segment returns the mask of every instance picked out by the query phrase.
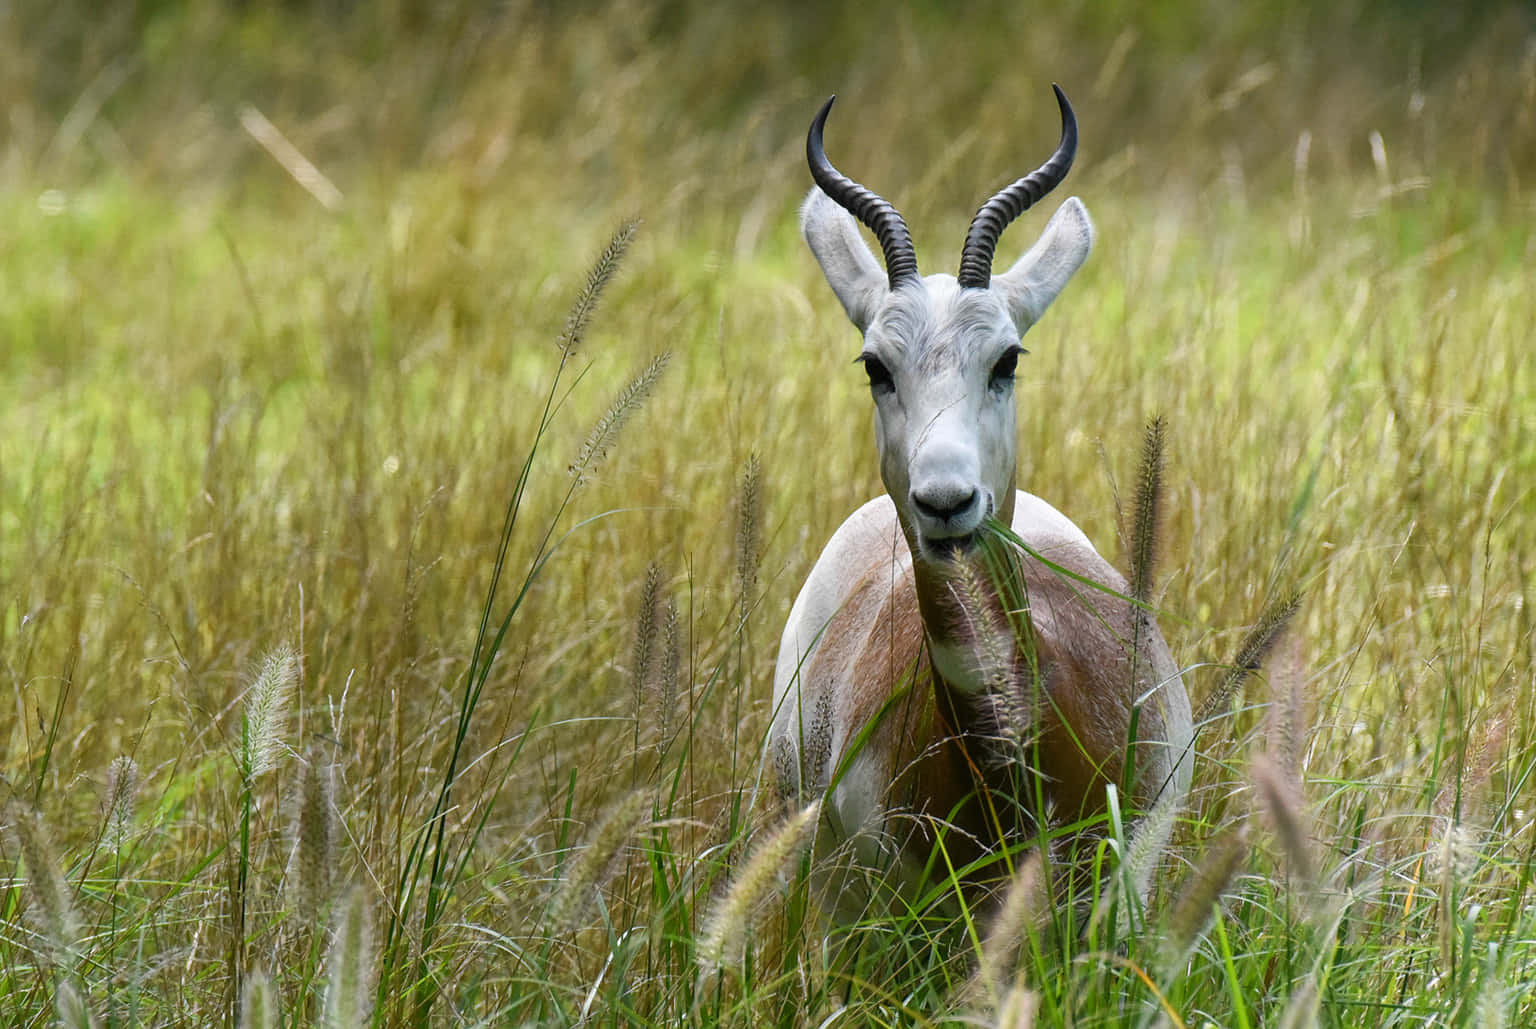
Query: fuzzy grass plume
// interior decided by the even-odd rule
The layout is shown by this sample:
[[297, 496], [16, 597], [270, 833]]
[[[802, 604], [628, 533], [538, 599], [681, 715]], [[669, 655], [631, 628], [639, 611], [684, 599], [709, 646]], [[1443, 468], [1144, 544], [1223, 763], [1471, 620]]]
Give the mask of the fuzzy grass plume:
[[736, 544], [738, 593], [740, 597], [740, 618], [744, 624], [751, 609], [761, 557], [761, 464], [757, 453], [749, 456], [743, 473], [738, 502]]
[[55, 997], [55, 1010], [59, 1029], [94, 1029], [101, 1024], [89, 1004], [85, 994], [73, 979], [67, 978], [59, 982]]
[[648, 565], [636, 617], [631, 675], [637, 726], [637, 730], [644, 707], [645, 698], [652, 689], [657, 630], [657, 619], [662, 572], [659, 565], [653, 561]]
[[665, 606], [662, 631], [662, 651], [656, 691], [657, 721], [661, 735], [661, 743], [664, 748], [671, 740], [678, 722], [678, 709], [682, 671], [683, 646], [681, 617], [676, 601], [669, 597]]
[[579, 348], [592, 317], [605, 290], [617, 272], [640, 224], [640, 218], [629, 218], [621, 224], [590, 269], [586, 280], [568, 313], [566, 324], [559, 337], [558, 344], [563, 355], [568, 355]]
[[116, 852], [123, 847], [128, 837], [134, 818], [140, 784], [140, 770], [135, 761], [127, 755], [120, 755], [110, 764], [102, 794], [103, 840], [109, 850]]
[[293, 856], [289, 882], [295, 909], [302, 918], [313, 920], [321, 916], [330, 899], [333, 873], [338, 860], [337, 848], [338, 828], [335, 812], [334, 765], [329, 759], [325, 744], [315, 744], [308, 749], [300, 776], [296, 810], [292, 827]]
[[1250, 849], [1246, 822], [1223, 830], [1208, 846], [1204, 856], [1181, 891], [1172, 911], [1164, 939], [1164, 960], [1167, 967], [1173, 967], [1179, 963], [1209, 927], [1215, 915], [1216, 907], [1248, 860]]
[[276, 1029], [278, 1022], [277, 1000], [270, 978], [262, 970], [252, 970], [247, 976], [241, 998], [239, 1029]]
[[651, 802], [650, 793], [638, 789], [624, 798], [603, 817], [587, 841], [570, 861], [550, 910], [549, 924], [559, 933], [582, 928], [596, 902], [598, 893], [618, 874], [626, 858], [629, 845], [646, 823]]
[[1046, 920], [1050, 898], [1045, 882], [1045, 865], [1040, 850], [1030, 851], [1019, 864], [1008, 884], [1002, 906], [982, 942], [976, 975], [978, 988], [996, 996], [1008, 990], [1021, 948], [1031, 934], [1039, 932]]
[[281, 749], [290, 706], [297, 683], [299, 667], [297, 655], [289, 644], [285, 642], [277, 645], [264, 656], [246, 694], [242, 765], [247, 781], [253, 781], [274, 766]]
[[373, 1000], [372, 970], [373, 966], [373, 930], [366, 900], [360, 887], [353, 887], [345, 895], [338, 907], [338, 917], [327, 959], [328, 975], [325, 992], [323, 1025], [328, 1029], [362, 1029], [370, 1023]]
[[1154, 583], [1157, 546], [1162, 519], [1162, 483], [1164, 468], [1166, 425], [1162, 416], [1157, 416], [1147, 426], [1137, 484], [1130, 545], [1130, 596], [1143, 606], [1150, 603]]
[[812, 835], [821, 809], [820, 801], [815, 801], [790, 817], [757, 848], [721, 898], [711, 908], [700, 933], [697, 957], [700, 967], [706, 974], [715, 974], [726, 968], [739, 966], [751, 941], [755, 926], [760, 925], [769, 900], [778, 890], [782, 878], [788, 874]]
[[1301, 606], [1301, 593], [1293, 592], [1279, 597], [1265, 607], [1255, 623], [1240, 643], [1236, 656], [1228, 666], [1229, 670], [1215, 690], [1207, 696], [1196, 712], [1194, 723], [1197, 731], [1227, 710], [1233, 696], [1246, 679], [1260, 668], [1281, 634]]
[[14, 800], [7, 806], [6, 817], [24, 864], [28, 905], [31, 920], [56, 965], [66, 969], [72, 968], [77, 956], [81, 922], [75, 903], [74, 892], [68, 883], [51, 836], [40, 812], [19, 800]]
[[620, 392], [589, 433], [576, 460], [570, 467], [570, 473], [578, 484], [595, 469], [617, 441], [628, 422], [643, 405], [667, 367], [671, 354], [664, 350], [651, 359], [642, 369]]
[[1253, 757], [1250, 773], [1261, 811], [1277, 840], [1287, 868], [1302, 894], [1306, 896], [1317, 881], [1317, 863], [1312, 851], [1310, 820], [1306, 811], [1300, 779], [1286, 770], [1277, 760], [1265, 752]]

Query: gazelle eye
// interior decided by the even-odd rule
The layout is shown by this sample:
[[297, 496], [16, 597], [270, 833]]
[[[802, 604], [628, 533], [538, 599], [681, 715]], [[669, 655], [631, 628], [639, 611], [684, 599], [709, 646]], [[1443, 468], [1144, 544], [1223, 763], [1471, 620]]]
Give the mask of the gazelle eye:
[[1025, 352], [1021, 347], [1015, 346], [1003, 354], [995, 364], [991, 372], [990, 385], [995, 389], [1012, 383], [1015, 377], [1018, 358]]
[[868, 377], [871, 390], [876, 393], [894, 391], [894, 382], [890, 371], [876, 356], [863, 354], [859, 359], [863, 364]]

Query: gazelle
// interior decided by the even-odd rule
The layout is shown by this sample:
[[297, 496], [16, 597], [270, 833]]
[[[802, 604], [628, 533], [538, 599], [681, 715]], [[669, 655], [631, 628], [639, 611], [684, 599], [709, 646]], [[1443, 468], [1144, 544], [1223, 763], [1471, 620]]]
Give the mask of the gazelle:
[[[1107, 783], [1130, 789], [1128, 805], [1144, 811], [1160, 798], [1178, 804], [1187, 793], [1191, 774], [1191, 712], [1179, 671], [1150, 616], [1126, 599], [1127, 585], [1076, 525], [1045, 501], [1015, 488], [1017, 447], [1014, 381], [1021, 340], [1089, 254], [1094, 229], [1080, 200], [1065, 200], [1030, 250], [1002, 275], [992, 276], [993, 252], [1002, 229], [1064, 179], [1077, 149], [1076, 115], [1057, 87], [1063, 128], [1058, 149], [1042, 167], [998, 192], [982, 206], [969, 227], [957, 275], [920, 276], [908, 228], [893, 205], [834, 169], [823, 151], [823, 128], [833, 100], [824, 104], [808, 131], [807, 154], [815, 185], [800, 211], [803, 234], [838, 299], [863, 337], [862, 361], [874, 400], [877, 447], [886, 494], [864, 504], [832, 535], [792, 607], [778, 654], [769, 750], [781, 791], [791, 799], [826, 793], [822, 811], [836, 838], [853, 839], [860, 865], [892, 868], [899, 884], [916, 878], [931, 855], [939, 821], [952, 826], [944, 841], [957, 868], [1048, 814], [1063, 825], [1104, 812]], [[987, 518], [1011, 527], [1027, 547], [1010, 546], [1003, 591], [977, 572]], [[873, 231], [884, 253], [884, 272], [859, 234], [859, 221]], [[1026, 743], [1012, 749], [996, 745], [1000, 735]]]

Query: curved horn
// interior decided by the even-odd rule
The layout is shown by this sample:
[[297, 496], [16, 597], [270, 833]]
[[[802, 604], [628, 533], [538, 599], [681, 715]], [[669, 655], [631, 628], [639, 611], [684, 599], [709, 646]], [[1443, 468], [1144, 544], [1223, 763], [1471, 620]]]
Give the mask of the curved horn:
[[1053, 84], [1062, 119], [1062, 131], [1058, 148], [1048, 161], [1035, 171], [999, 191], [981, 207], [971, 223], [962, 253], [958, 282], [961, 287], [987, 288], [990, 283], [994, 252], [999, 237], [1004, 228], [1058, 185], [1065, 177], [1072, 165], [1077, 145], [1077, 122], [1070, 104], [1060, 87]]
[[883, 252], [890, 288], [894, 289], [903, 282], [918, 277], [917, 260], [908, 228], [902, 216], [888, 201], [837, 171], [824, 154], [823, 139], [824, 124], [835, 98], [834, 94], [824, 104], [814, 119], [808, 135], [806, 150], [808, 162], [814, 181], [828, 196], [874, 232]]

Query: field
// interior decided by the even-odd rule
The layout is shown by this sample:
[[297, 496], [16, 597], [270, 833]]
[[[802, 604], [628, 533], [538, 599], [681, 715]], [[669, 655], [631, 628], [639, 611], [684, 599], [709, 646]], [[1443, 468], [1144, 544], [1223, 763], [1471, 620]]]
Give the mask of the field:
[[[113, 5], [63, 0], [0, 7], [0, 1011], [16, 1026], [629, 1025], [1520, 1026], [1536, 1022], [1536, 360], [1536, 17], [1528, 5], [1135, 3], [1067, 4], [1045, 13], [985, 0], [961, 19], [936, 3], [869, 11], [678, 2]], [[1097, 912], [1050, 900], [1023, 858], [1005, 919], [897, 907], [834, 930], [807, 899], [801, 827], [757, 787], [778, 635], [800, 582], [838, 522], [880, 488], [857, 338], [797, 234], [807, 124], [827, 93], [840, 95], [826, 135], [832, 160], [903, 209], [925, 271], [951, 270], [975, 205], [1047, 156], [1057, 135], [1051, 81], [1074, 99], [1084, 143], [1063, 194], [1081, 196], [1099, 228], [1095, 254], [1026, 342], [1019, 375], [1020, 484], [1070, 514], [1118, 565], [1146, 423], [1169, 426], [1156, 609], [1197, 707], [1209, 700], [1193, 794], [1156, 869], [1114, 837], [1102, 855], [1113, 882], [1153, 876], [1146, 907], [1110, 888]], [[1301, 605], [1262, 671], [1221, 696], [1246, 634], [1296, 592]], [[1000, 263], [1025, 250], [1059, 196], [1002, 236]]]

